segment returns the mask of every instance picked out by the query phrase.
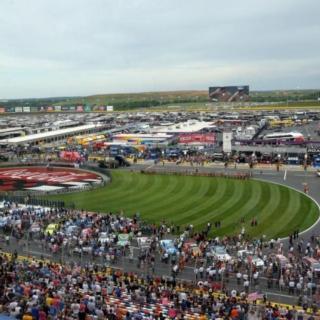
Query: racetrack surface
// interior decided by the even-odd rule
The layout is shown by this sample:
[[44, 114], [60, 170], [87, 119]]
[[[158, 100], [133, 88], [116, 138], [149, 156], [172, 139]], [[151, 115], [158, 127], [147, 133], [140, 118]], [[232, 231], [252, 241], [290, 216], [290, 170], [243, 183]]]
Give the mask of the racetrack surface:
[[[312, 225], [317, 219], [319, 214], [317, 205], [302, 193], [279, 185], [255, 180], [242, 180], [212, 177], [165, 175], [147, 175], [135, 172], [116, 170], [112, 172], [112, 182], [105, 187], [91, 191], [79, 193], [53, 196], [49, 199], [58, 199], [69, 203], [73, 202], [77, 208], [100, 212], [118, 212], [122, 210], [124, 214], [129, 215], [139, 212], [142, 219], [151, 222], [159, 223], [163, 220], [182, 227], [191, 224], [198, 230], [206, 226], [209, 221], [212, 226], [211, 235], [227, 235], [240, 234], [243, 225], [246, 232], [252, 237], [260, 237], [265, 234], [268, 238], [285, 237], [298, 228], [300, 232]], [[216, 229], [213, 222], [221, 220], [221, 227]], [[251, 222], [254, 217], [258, 221], [257, 226], [252, 227]], [[246, 223], [239, 223], [242, 217]]]

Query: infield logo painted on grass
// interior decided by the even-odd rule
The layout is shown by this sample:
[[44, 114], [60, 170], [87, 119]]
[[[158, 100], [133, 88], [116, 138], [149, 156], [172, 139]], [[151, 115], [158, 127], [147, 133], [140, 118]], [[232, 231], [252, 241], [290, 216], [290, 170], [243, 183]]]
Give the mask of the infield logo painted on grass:
[[53, 185], [60, 186], [65, 183], [82, 183], [88, 183], [88, 181], [100, 181], [101, 177], [96, 174], [75, 169], [63, 168], [54, 168], [34, 167], [32, 168], [4, 168], [0, 169], [0, 191], [9, 191], [22, 190], [28, 188], [44, 185], [52, 186]]

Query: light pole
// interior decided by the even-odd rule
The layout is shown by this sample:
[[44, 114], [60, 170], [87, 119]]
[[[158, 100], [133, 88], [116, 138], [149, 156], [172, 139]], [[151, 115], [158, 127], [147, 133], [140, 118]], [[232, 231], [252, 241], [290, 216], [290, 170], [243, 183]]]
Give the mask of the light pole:
[[307, 152], [304, 156], [304, 184], [303, 182], [304, 187], [304, 191], [307, 195], [308, 193], [309, 189], [308, 191], [307, 176], [307, 161], [308, 157]]

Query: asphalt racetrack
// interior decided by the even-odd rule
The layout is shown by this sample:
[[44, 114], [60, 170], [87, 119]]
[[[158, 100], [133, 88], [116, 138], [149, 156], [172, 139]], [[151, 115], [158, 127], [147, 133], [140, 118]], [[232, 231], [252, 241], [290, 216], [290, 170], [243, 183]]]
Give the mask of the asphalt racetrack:
[[[212, 226], [210, 235], [217, 236], [239, 234], [244, 226], [246, 233], [253, 237], [260, 237], [265, 234], [269, 238], [285, 237], [297, 229], [301, 232], [315, 223], [319, 216], [319, 211], [317, 205], [305, 195], [292, 189], [272, 183], [254, 180], [242, 180], [213, 177], [167, 175], [156, 174], [149, 175], [121, 170], [114, 170], [112, 174], [112, 182], [104, 187], [92, 191], [52, 196], [50, 198], [64, 201], [68, 204], [74, 203], [76, 208], [99, 212], [111, 212], [115, 213], [121, 211], [126, 215], [132, 215], [138, 212], [143, 220], [153, 223], [159, 223], [163, 220], [183, 227], [191, 223], [196, 230], [201, 230], [210, 222]], [[257, 226], [250, 226], [254, 217], [257, 222]], [[221, 221], [221, 226], [216, 228], [214, 222]]]

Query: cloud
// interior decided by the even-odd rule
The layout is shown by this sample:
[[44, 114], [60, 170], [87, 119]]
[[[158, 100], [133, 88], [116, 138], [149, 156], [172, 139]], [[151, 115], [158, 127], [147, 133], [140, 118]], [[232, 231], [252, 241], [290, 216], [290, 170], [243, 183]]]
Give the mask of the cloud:
[[224, 2], [213, 0], [154, 0], [119, 0], [115, 1], [95, 0], [59, 0], [53, 1], [31, 0], [26, 1], [12, 0], [1, 0], [0, 8], [0, 97], [4, 98], [58, 95], [84, 95], [105, 92], [126, 92], [151, 90], [205, 89], [210, 85], [225, 83], [248, 83], [255, 89], [292, 88], [297, 82], [301, 88], [320, 87], [319, 69], [320, 65], [319, 51], [320, 25], [318, 17], [320, 3], [316, 0], [260, 0], [258, 6], [256, 0], [231, 0]]

